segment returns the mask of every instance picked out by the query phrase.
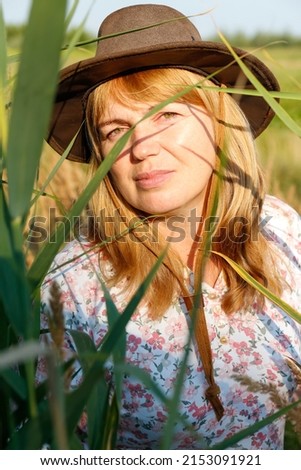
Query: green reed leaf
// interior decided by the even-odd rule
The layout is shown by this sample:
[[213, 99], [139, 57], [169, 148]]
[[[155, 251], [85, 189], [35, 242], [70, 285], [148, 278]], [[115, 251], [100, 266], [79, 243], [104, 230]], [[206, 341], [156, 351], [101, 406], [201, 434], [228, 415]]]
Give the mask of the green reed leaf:
[[[7, 131], [8, 133], [7, 124], [6, 100], [6, 82], [7, 66], [6, 43], [5, 27], [2, 9], [2, 5], [0, 3], [0, 161], [5, 154], [6, 150], [7, 142]], [[0, 174], [2, 174], [2, 168], [0, 168]]]
[[[104, 424], [102, 427], [100, 423], [106, 423], [106, 416], [110, 409], [109, 402], [109, 388], [106, 382], [103, 374], [101, 374], [91, 393], [86, 406], [89, 431], [88, 437], [89, 445], [89, 449], [97, 449], [102, 448], [105, 433]], [[75, 330], [68, 330], [74, 341], [77, 351], [79, 360], [84, 374], [88, 374], [89, 368], [93, 366], [96, 357], [97, 350], [95, 344], [87, 333]]]
[[59, 67], [60, 48], [63, 39], [66, 4], [67, 0], [53, 0], [49, 2], [33, 0], [28, 24], [25, 33], [22, 53], [13, 98], [12, 112], [10, 122], [7, 151], [7, 166], [9, 185], [9, 207], [12, 218], [24, 218], [29, 208], [33, 185], [42, 149], [44, 139], [47, 129], [49, 116], [55, 91], [57, 75]]
[[237, 272], [237, 274], [249, 284], [266, 297], [272, 302], [286, 312], [292, 318], [299, 323], [301, 323], [301, 313], [296, 310], [284, 301], [275, 295], [257, 281], [240, 266], [229, 257], [216, 251], [211, 252], [221, 257], [226, 260], [231, 267]]
[[271, 95], [264, 87], [251, 71], [248, 68], [240, 57], [236, 53], [230, 44], [224, 36], [219, 32], [221, 39], [227, 47], [235, 59], [246, 76], [257, 90], [258, 90], [265, 100], [273, 110], [286, 126], [300, 137], [301, 137], [301, 127], [297, 125], [295, 121]]
[[222, 450], [227, 449], [232, 447], [240, 441], [245, 438], [253, 434], [269, 424], [270, 424], [282, 416], [286, 415], [287, 413], [295, 407], [301, 404], [301, 400], [299, 400], [290, 404], [262, 420], [261, 420], [241, 431], [232, 436], [232, 437], [227, 439], [220, 443], [209, 448], [212, 450]]
[[6, 316], [12, 327], [16, 335], [25, 335], [28, 330], [28, 320], [30, 315], [31, 307], [29, 295], [29, 291], [22, 264], [22, 255], [19, 250], [15, 245], [14, 228], [11, 223], [6, 200], [2, 184], [0, 186], [0, 231], [1, 235], [0, 246], [0, 275], [1, 279], [0, 286], [0, 306], [2, 311]]

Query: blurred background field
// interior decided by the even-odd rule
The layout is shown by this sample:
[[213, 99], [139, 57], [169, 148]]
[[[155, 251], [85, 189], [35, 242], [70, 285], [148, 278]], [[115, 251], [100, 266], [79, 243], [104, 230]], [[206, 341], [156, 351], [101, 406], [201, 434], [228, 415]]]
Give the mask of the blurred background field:
[[[289, 203], [301, 214], [301, 139], [286, 127], [276, 116], [269, 127], [257, 140], [259, 155], [259, 159], [264, 169], [267, 181], [268, 191]], [[258, 55], [271, 69], [275, 74], [278, 79], [282, 91], [289, 92], [297, 92], [301, 94], [301, 44], [283, 46], [272, 46]], [[296, 100], [281, 100], [282, 105], [299, 126], [301, 126], [301, 102]]]

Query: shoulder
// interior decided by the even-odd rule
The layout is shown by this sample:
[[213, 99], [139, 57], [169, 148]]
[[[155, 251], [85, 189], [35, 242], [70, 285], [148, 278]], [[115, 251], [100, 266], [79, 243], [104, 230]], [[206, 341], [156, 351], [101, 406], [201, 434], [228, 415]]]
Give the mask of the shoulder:
[[290, 221], [292, 220], [300, 223], [300, 216], [297, 211], [288, 204], [282, 200], [274, 196], [270, 195], [266, 195], [263, 205], [262, 213], [264, 214], [271, 215], [273, 219], [277, 221], [277, 220], [281, 219], [283, 223], [285, 220]]
[[266, 239], [271, 243], [275, 256], [272, 260], [273, 264], [277, 263], [277, 269], [283, 281], [284, 290], [281, 297], [296, 310], [300, 311], [301, 293], [301, 225], [300, 216], [294, 209], [284, 202], [272, 196], [268, 196], [265, 201], [262, 213], [261, 226], [261, 230]]
[[[48, 322], [49, 316], [53, 315], [57, 312], [63, 312], [64, 323], [66, 330], [78, 330], [89, 334], [91, 338], [95, 338], [102, 337], [104, 333], [102, 329], [105, 321], [106, 304], [102, 286], [102, 261], [104, 257], [101, 249], [82, 239], [67, 243], [55, 257], [51, 266], [42, 284], [40, 292], [41, 306], [41, 329], [48, 329]], [[72, 341], [67, 334], [65, 348], [70, 349]], [[56, 308], [59, 304], [60, 308]]]
[[292, 251], [297, 252], [301, 255], [301, 218], [297, 211], [283, 201], [273, 196], [269, 195], [265, 197], [261, 216], [260, 229], [267, 238], [275, 243], [275, 244], [290, 247]]
[[110, 269], [110, 264], [103, 250], [91, 243], [85, 239], [77, 239], [68, 243], [57, 253], [45, 278], [43, 284], [44, 286], [54, 281], [61, 283], [63, 279], [72, 283], [77, 282], [81, 283], [88, 279], [99, 276], [101, 269], [106, 270]]

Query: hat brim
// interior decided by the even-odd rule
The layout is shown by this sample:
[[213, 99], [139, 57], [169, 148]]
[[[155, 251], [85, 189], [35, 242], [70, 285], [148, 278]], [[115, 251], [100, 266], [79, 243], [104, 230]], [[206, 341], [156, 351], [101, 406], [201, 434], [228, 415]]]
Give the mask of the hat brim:
[[[59, 154], [63, 153], [74, 137], [78, 133], [77, 137], [67, 158], [79, 162], [89, 162], [90, 156], [90, 151], [83, 122], [85, 118], [84, 97], [98, 85], [118, 76], [152, 68], [175, 67], [192, 70], [204, 76], [210, 76], [214, 73], [214, 81], [232, 88], [254, 89], [253, 85], [243, 73], [240, 67], [224, 44], [206, 41], [174, 44], [157, 50], [141, 49], [135, 53], [121, 56], [116, 55], [102, 60], [96, 57], [81, 61], [66, 68], [61, 71], [47, 141]], [[258, 136], [268, 125], [274, 116], [273, 111], [263, 97], [250, 95], [239, 95], [239, 104], [249, 122], [254, 137]], [[279, 85], [274, 75], [260, 60], [240, 49], [234, 48], [235, 52], [265, 88], [268, 91], [279, 91]]]

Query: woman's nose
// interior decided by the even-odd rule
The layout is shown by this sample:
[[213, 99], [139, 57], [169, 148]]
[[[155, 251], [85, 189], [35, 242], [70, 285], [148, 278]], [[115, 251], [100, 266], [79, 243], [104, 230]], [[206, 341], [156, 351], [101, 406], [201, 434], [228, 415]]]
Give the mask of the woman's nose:
[[142, 160], [151, 156], [159, 155], [160, 148], [159, 137], [158, 132], [156, 132], [152, 129], [147, 124], [142, 122], [138, 124], [133, 132], [131, 139], [131, 151], [132, 157], [138, 160]]

